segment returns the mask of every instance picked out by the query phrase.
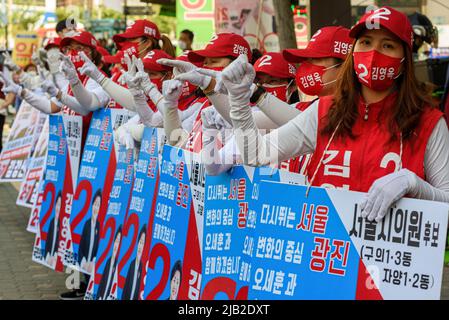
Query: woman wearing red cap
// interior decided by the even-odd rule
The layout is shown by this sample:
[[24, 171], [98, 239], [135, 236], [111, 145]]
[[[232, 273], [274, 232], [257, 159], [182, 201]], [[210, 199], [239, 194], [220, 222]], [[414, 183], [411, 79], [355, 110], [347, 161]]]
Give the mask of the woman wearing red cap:
[[110, 96], [112, 99], [111, 103], [119, 105], [132, 111], [136, 111], [135, 108], [132, 95], [126, 87], [124, 82], [121, 78], [128, 67], [125, 60], [125, 54], [131, 59], [134, 57], [143, 59], [150, 52], [154, 50], [161, 50], [166, 53], [169, 57], [173, 57], [175, 50], [169, 39], [165, 36], [160, 34], [157, 25], [150, 21], [146, 20], [137, 20], [127, 27], [124, 33], [115, 35], [113, 39], [119, 50], [118, 57], [122, 57], [121, 61], [122, 67], [121, 73], [116, 73], [112, 79], [104, 76], [91, 64], [84, 70], [87, 75], [99, 83]]
[[[405, 15], [389, 7], [384, 7], [366, 14], [352, 30], [350, 35], [356, 40], [349, 59], [344, 63], [334, 96], [322, 98], [284, 126], [262, 137], [253, 121], [249, 107], [250, 87], [255, 75], [251, 64], [237, 60], [222, 73], [223, 82], [229, 92], [232, 122], [235, 128], [237, 143], [246, 164], [256, 166], [272, 164], [303, 154], [314, 153], [308, 171], [309, 185], [347, 189], [369, 193], [361, 206], [363, 216], [378, 222], [383, 219], [391, 205], [405, 195], [421, 199], [449, 202], [449, 132], [441, 112], [432, 106], [432, 100], [417, 81], [414, 74], [412, 52], [413, 31]], [[248, 152], [249, 147], [256, 147], [258, 152]], [[377, 29], [367, 29], [367, 26], [378, 26]]]
[[11, 84], [3, 90], [9, 90], [19, 94], [26, 101], [34, 107], [43, 112], [49, 114], [61, 111], [68, 114], [78, 114], [83, 116], [83, 138], [86, 137], [92, 111], [106, 106], [110, 98], [104, 90], [94, 81], [83, 74], [82, 69], [85, 60], [91, 58], [99, 65], [102, 56], [96, 51], [97, 41], [89, 32], [78, 32], [71, 37], [67, 37], [62, 40], [60, 45], [64, 54], [60, 54], [62, 60], [61, 69], [70, 84], [60, 91], [50, 80], [43, 81], [42, 86], [45, 87], [52, 98], [49, 101], [46, 97], [37, 95], [26, 89], [23, 90], [18, 86]]
[[[163, 59], [157, 62], [174, 67], [174, 72], [178, 74], [175, 78], [175, 81], [168, 86], [172, 89], [165, 92], [171, 96], [167, 99], [173, 102], [181, 83], [186, 81], [200, 88], [206, 96], [198, 100], [202, 103], [201, 109], [194, 115], [193, 129], [182, 127], [179, 118], [178, 112], [176, 112], [177, 104], [175, 103], [168, 107], [167, 111], [164, 115], [164, 128], [170, 145], [181, 146], [193, 151], [198, 152], [202, 149], [202, 123], [200, 110], [210, 107], [214, 103], [212, 95], [215, 91], [220, 91], [223, 87], [220, 80], [207, 75], [201, 74], [196, 64], [202, 63], [204, 68], [210, 71], [221, 71], [241, 54], [245, 54], [251, 60], [251, 50], [247, 41], [241, 36], [231, 33], [222, 33], [214, 35], [203, 51], [202, 50], [188, 52], [188, 58], [189, 62], [183, 61], [171, 61]], [[223, 121], [223, 128], [231, 128], [230, 124]], [[219, 99], [226, 99], [226, 96], [220, 96]]]

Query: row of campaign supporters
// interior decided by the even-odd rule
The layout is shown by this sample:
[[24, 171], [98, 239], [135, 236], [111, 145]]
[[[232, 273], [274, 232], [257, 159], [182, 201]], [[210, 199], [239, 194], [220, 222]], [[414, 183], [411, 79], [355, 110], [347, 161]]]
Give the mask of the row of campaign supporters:
[[[314, 34], [306, 48], [266, 53], [252, 64], [251, 47], [243, 37], [230, 33], [215, 34], [203, 50], [186, 52], [175, 59], [172, 45], [149, 20], [138, 20], [113, 38], [119, 51], [115, 56], [102, 57], [97, 41], [89, 32], [74, 32], [46, 44], [47, 60], [40, 66], [38, 87], [20, 86], [2, 74], [3, 92], [20, 96], [29, 106], [49, 115], [46, 130], [46, 166], [30, 222], [36, 234], [32, 259], [60, 271], [66, 266], [87, 274], [85, 287], [65, 294], [62, 298], [111, 299], [164, 299], [357, 298], [438, 297], [448, 214], [446, 204], [432, 204], [433, 211], [419, 200], [399, 200], [405, 197], [449, 203], [449, 132], [443, 117], [414, 75], [412, 56], [413, 30], [405, 15], [388, 6], [367, 13], [351, 30], [339, 26], [325, 27]], [[386, 250], [380, 243], [418, 262], [400, 265], [419, 280], [397, 284], [397, 272], [387, 268], [392, 261], [372, 261], [365, 248]], [[374, 277], [369, 268], [373, 263], [391, 276], [388, 281]], [[102, 70], [103, 63], [115, 64], [110, 78]], [[433, 256], [438, 257], [433, 266], [422, 267]], [[359, 191], [367, 193], [336, 193], [331, 190]], [[429, 287], [429, 277], [437, 285]], [[305, 102], [304, 96], [315, 98]]]

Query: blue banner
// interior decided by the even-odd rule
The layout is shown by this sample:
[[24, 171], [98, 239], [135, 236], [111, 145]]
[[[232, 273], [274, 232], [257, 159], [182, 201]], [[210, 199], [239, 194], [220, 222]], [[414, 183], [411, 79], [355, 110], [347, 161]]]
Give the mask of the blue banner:
[[104, 300], [108, 299], [109, 295], [115, 291], [117, 286], [116, 275], [116, 270], [118, 266], [120, 245], [123, 234], [123, 226], [128, 210], [134, 176], [134, 149], [127, 149], [122, 144], [119, 148], [117, 165], [105, 220], [101, 233], [97, 256], [95, 260], [95, 274], [91, 277], [85, 299], [90, 300], [95, 300], [99, 299]]
[[119, 255], [118, 278], [118, 290], [112, 299], [129, 300], [139, 300], [144, 274], [146, 255], [151, 238], [151, 221], [154, 214], [153, 204], [155, 199], [158, 184], [159, 168], [159, 154], [158, 131], [156, 128], [145, 127], [140, 149], [139, 157], [136, 168], [136, 173], [128, 215], [123, 228], [123, 237]]
[[80, 117], [73, 116], [51, 115], [49, 118], [49, 134], [46, 163], [46, 168], [42, 188], [43, 192], [41, 206], [37, 208], [38, 224], [35, 243], [33, 250], [33, 260], [59, 271], [63, 270], [63, 264], [62, 260], [67, 242], [67, 234], [63, 232], [65, 223], [71, 207], [70, 205], [71, 195], [75, 181], [71, 174], [76, 175], [78, 166], [82, 126]]
[[67, 250], [65, 264], [79, 271], [90, 274], [94, 271], [94, 260], [97, 255], [101, 231], [106, 213], [113, 183], [114, 176], [116, 169], [116, 155], [113, 135], [113, 131], [129, 118], [129, 112], [121, 109], [99, 109], [93, 114], [84, 147], [76, 190], [74, 194], [72, 212], [70, 219], [70, 227], [72, 239], [72, 246]]
[[163, 152], [160, 174], [160, 180], [156, 202], [152, 232], [152, 236], [143, 296], [145, 299], [156, 300], [177, 300], [181, 284], [189, 277], [183, 274], [183, 260], [185, 252], [188, 225], [191, 212], [191, 194], [189, 176], [187, 169], [187, 161], [184, 150], [165, 145]]

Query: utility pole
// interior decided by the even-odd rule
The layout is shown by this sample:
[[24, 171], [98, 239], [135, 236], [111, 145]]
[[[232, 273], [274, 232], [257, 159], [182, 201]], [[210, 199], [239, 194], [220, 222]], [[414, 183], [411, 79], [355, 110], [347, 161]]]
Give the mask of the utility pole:
[[291, 2], [288, 0], [273, 0], [273, 4], [275, 13], [275, 18], [277, 33], [279, 40], [280, 49], [297, 48], [296, 37], [294, 27], [293, 12], [291, 8]]

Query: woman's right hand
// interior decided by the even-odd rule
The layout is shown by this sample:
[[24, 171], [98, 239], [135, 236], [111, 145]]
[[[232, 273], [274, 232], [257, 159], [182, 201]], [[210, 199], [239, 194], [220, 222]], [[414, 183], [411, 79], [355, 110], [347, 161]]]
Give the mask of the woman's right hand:
[[223, 85], [228, 89], [229, 99], [231, 106], [244, 106], [248, 104], [251, 96], [251, 87], [254, 81], [256, 74], [253, 66], [249, 63], [246, 55], [241, 55], [224, 69], [221, 76], [222, 76]]

